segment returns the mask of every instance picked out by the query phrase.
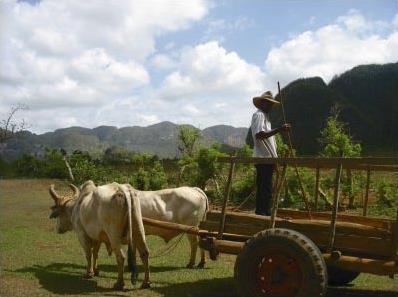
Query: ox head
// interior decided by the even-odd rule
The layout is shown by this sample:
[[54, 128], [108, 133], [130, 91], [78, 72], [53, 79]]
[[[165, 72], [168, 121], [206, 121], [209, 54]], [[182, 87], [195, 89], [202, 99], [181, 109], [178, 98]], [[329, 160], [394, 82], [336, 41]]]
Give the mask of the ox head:
[[49, 189], [50, 195], [56, 204], [51, 207], [50, 219], [57, 219], [56, 231], [61, 234], [66, 232], [72, 230], [71, 216], [71, 212], [67, 209], [67, 203], [75, 199], [79, 196], [80, 192], [78, 188], [72, 184], [69, 184], [73, 192], [73, 195], [67, 196], [60, 196], [55, 190], [54, 185], [51, 185]]

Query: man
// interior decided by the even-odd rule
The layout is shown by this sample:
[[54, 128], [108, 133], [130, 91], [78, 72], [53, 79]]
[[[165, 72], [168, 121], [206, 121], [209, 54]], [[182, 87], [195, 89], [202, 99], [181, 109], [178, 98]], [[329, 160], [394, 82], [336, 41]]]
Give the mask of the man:
[[[267, 158], [268, 157], [277, 157], [276, 143], [274, 135], [278, 133], [289, 131], [291, 127], [290, 124], [285, 124], [278, 128], [272, 129], [269, 117], [270, 112], [274, 106], [280, 105], [280, 103], [274, 99], [271, 92], [267, 91], [260, 96], [253, 98], [253, 104], [259, 109], [253, 114], [252, 118], [251, 129], [254, 145], [253, 157]], [[256, 208], [255, 213], [261, 215], [271, 216], [272, 200], [272, 177], [274, 169], [274, 164], [256, 164], [256, 184], [257, 188], [256, 199]]]

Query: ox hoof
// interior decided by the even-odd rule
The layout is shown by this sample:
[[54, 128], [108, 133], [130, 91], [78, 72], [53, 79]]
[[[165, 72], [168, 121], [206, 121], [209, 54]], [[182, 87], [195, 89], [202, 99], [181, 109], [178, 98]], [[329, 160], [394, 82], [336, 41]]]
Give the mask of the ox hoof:
[[152, 283], [148, 282], [143, 282], [141, 286], [141, 289], [145, 289], [150, 288], [150, 284]]
[[94, 272], [85, 272], [87, 273], [83, 274], [82, 278], [85, 279], [90, 279], [94, 277]]
[[203, 269], [205, 266], [205, 262], [200, 262], [199, 264], [198, 262], [197, 268]]
[[99, 276], [99, 270], [98, 269], [94, 271], [94, 276]]
[[194, 269], [194, 264], [192, 263], [188, 263], [186, 266], [186, 268], [192, 269], [193, 267]]
[[118, 281], [113, 285], [113, 289], [118, 290], [123, 290], [124, 286], [124, 282], [120, 282]]

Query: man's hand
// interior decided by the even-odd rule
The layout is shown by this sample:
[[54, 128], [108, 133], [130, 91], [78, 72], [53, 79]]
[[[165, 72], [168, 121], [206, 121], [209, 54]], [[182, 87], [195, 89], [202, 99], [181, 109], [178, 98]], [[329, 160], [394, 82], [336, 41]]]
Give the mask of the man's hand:
[[291, 124], [287, 123], [285, 124], [284, 124], [280, 127], [280, 131], [283, 132], [289, 132], [291, 129]]

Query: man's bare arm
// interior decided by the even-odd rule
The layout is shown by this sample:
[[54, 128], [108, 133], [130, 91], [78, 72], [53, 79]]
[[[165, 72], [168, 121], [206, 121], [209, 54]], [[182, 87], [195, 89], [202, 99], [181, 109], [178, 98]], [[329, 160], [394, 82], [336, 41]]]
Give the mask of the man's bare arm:
[[255, 136], [258, 140], [266, 139], [278, 133], [285, 132], [289, 131], [291, 127], [291, 125], [289, 124], [285, 124], [281, 126], [281, 127], [273, 129], [267, 132], [263, 131], [258, 132]]

